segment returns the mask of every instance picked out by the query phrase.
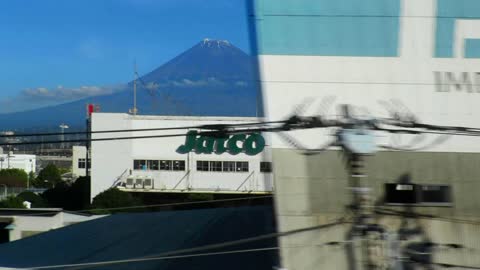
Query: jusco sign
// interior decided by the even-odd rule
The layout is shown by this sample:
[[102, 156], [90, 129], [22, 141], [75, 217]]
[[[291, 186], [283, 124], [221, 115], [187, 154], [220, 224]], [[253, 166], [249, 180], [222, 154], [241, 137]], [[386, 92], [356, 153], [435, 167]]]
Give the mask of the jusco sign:
[[243, 152], [248, 155], [256, 155], [264, 150], [265, 144], [265, 140], [262, 135], [256, 133], [252, 134], [236, 134], [226, 138], [221, 138], [198, 135], [197, 131], [189, 131], [187, 134], [185, 143], [177, 148], [176, 152], [183, 154], [193, 151], [199, 154], [209, 154], [213, 153], [218, 154], [222, 154], [226, 152], [233, 155]]

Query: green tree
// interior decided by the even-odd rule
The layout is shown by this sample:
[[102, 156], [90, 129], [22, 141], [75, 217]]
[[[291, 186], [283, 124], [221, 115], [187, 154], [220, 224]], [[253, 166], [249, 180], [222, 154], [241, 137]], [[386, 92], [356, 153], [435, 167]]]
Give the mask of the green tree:
[[34, 183], [35, 188], [36, 187], [40, 187], [47, 188], [55, 187], [55, 185], [61, 182], [61, 175], [59, 169], [53, 164], [48, 164], [46, 167], [41, 170]]
[[6, 185], [10, 187], [26, 187], [28, 179], [28, 177], [27, 173], [23, 170], [14, 168], [9, 168], [11, 169], [4, 169], [0, 170], [0, 183]]
[[138, 206], [142, 204], [140, 200], [135, 198], [129, 193], [120, 190], [116, 188], [111, 188], [105, 191], [104, 191], [96, 196], [93, 201], [91, 208], [100, 210], [91, 211], [98, 214], [103, 214], [117, 212], [131, 212], [138, 211], [138, 209], [111, 210], [102, 210], [108, 208], [129, 207], [134, 206]]
[[42, 197], [50, 206], [62, 208], [68, 210], [82, 210], [90, 208], [90, 177], [80, 177], [72, 184], [63, 181], [54, 186], [54, 187], [47, 190], [42, 194]]
[[70, 210], [82, 210], [86, 209], [90, 207], [90, 177], [80, 177], [70, 186], [69, 195], [69, 200], [68, 209], [66, 206], [65, 209]]
[[23, 204], [23, 200], [20, 198], [14, 196], [10, 196], [6, 199], [0, 202], [0, 208], [26, 208]]
[[41, 196], [34, 193], [30, 191], [25, 191], [17, 195], [17, 198], [21, 199], [23, 201], [27, 201], [31, 203], [31, 207], [34, 208], [39, 208], [48, 207], [48, 205], [47, 203]]
[[52, 188], [49, 189], [42, 193], [42, 197], [47, 201], [49, 205], [53, 207], [57, 207], [67, 209], [69, 208], [70, 200], [70, 186], [65, 182], [60, 182]]

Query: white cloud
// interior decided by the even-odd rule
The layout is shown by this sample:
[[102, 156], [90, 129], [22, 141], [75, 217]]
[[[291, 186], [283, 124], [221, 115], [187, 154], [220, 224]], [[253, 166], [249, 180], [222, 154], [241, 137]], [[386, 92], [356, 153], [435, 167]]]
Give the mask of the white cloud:
[[18, 98], [25, 101], [31, 100], [40, 101], [45, 99], [51, 101], [70, 101], [87, 97], [92, 96], [104, 95], [109, 94], [126, 89], [126, 85], [122, 85], [104, 86], [82, 86], [74, 88], [67, 88], [60, 85], [55, 88], [48, 89], [44, 87], [25, 89], [19, 94]]
[[217, 85], [221, 85], [225, 84], [224, 82], [213, 77], [209, 77], [209, 78], [197, 80], [193, 80], [185, 78], [184, 79], [168, 81], [159, 83], [153, 83], [151, 82], [146, 85], [146, 88], [150, 90], [156, 90], [162, 87], [174, 86], [179, 87], [199, 87]]
[[4, 98], [0, 100], [0, 113], [7, 113], [34, 109], [47, 106], [56, 105], [77, 100], [88, 97], [93, 96], [105, 95], [124, 90], [126, 90], [128, 86], [125, 84], [117, 84], [119, 85], [103, 86], [83, 86], [70, 88], [60, 85], [55, 88], [49, 88], [43, 87], [24, 89], [16, 96]]

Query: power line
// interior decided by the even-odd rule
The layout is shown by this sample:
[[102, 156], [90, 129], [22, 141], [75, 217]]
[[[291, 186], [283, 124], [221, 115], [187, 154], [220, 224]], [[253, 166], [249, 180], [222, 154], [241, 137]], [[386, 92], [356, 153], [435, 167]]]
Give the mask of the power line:
[[113, 133], [131, 132], [154, 131], [182, 130], [189, 129], [200, 129], [215, 130], [227, 128], [231, 128], [249, 126], [258, 126], [283, 123], [285, 121], [267, 121], [263, 122], [242, 123], [228, 124], [211, 124], [190, 126], [174, 127], [153, 128], [135, 129], [104, 130], [96, 131], [63, 132], [65, 133], [58, 132], [46, 133], [34, 133], [12, 134], [0, 134], [0, 138], [19, 137], [49, 136], [66, 135], [85, 135], [90, 134]]
[[[157, 204], [147, 205], [133, 206], [123, 207], [101, 208], [97, 208], [89, 209], [74, 211], [67, 211], [70, 213], [87, 213], [99, 211], [122, 210], [140, 209], [153, 208], [158, 208], [174, 206], [194, 205], [211, 203], [228, 202], [248, 200], [264, 199], [269, 198], [273, 198], [273, 195], [255, 196], [245, 197], [226, 199], [210, 200], [190, 202], [181, 202], [177, 203]], [[58, 213], [58, 211], [49, 211], [51, 212], [45, 211], [47, 212], [27, 214], [29, 216], [38, 216], [55, 213]]]
[[448, 217], [444, 217], [433, 215], [416, 213], [412, 213], [408, 212], [395, 210], [391, 209], [381, 208], [376, 208], [375, 211], [377, 214], [388, 215], [404, 217], [418, 218], [445, 221], [468, 224], [473, 225], [480, 225], [480, 221], [461, 219]]
[[311, 17], [339, 18], [428, 18], [451, 19], [479, 19], [479, 16], [446, 16], [440, 15], [436, 16], [422, 15], [392, 15], [370, 14], [289, 14], [283, 13], [285, 14], [279, 13], [266, 13], [264, 14], [260, 14], [256, 17]]
[[82, 142], [103, 141], [127, 140], [134, 139], [144, 139], [159, 138], [180, 137], [188, 135], [183, 133], [181, 134], [156, 135], [144, 136], [138, 136], [116, 137], [101, 138], [89, 139], [81, 139], [59, 140], [41, 141], [19, 142], [0, 143], [0, 146], [5, 146], [24, 145], [47, 144], [70, 143]]
[[[339, 123], [328, 124], [322, 123], [318, 124], [305, 122], [302, 124], [294, 123], [298, 126], [293, 127], [288, 125], [288, 121], [274, 121], [277, 122], [282, 122], [287, 123], [283, 126], [259, 128], [243, 129], [230, 129], [226, 128], [225, 130], [211, 131], [199, 132], [198, 135], [213, 136], [223, 136], [232, 134], [262, 132], [271, 132], [286, 131], [294, 129], [309, 129], [318, 128], [341, 127], [342, 123], [338, 122]], [[139, 139], [165, 138], [174, 137], [182, 137], [188, 135], [184, 133], [178, 134], [166, 134], [160, 135], [138, 136], [115, 137], [84, 139], [56, 140], [44, 141], [14, 142], [0, 143], [0, 146], [29, 145], [40, 144], [76, 143], [77, 142], [108, 141]], [[403, 133], [416, 134], [421, 133], [447, 135], [470, 136], [476, 137], [480, 135], [480, 131], [457, 132], [435, 131], [431, 131], [427, 130], [423, 131], [418, 131], [406, 129], [390, 129], [375, 127], [374, 130], [392, 133]], [[126, 131], [117, 131], [120, 132], [127, 132]]]
[[[442, 83], [434, 83], [412, 82], [386, 82], [376, 81], [378, 82], [372, 81], [306, 81], [308, 80], [300, 81], [296, 81], [288, 80], [290, 81], [274, 80], [265, 80], [261, 83], [266, 83], [289, 84], [328, 84], [351, 85], [394, 85], [417, 86], [452, 86], [454, 84]], [[465, 86], [480, 86], [480, 84], [476, 83], [455, 83], [454, 85]]]
[[271, 247], [251, 249], [236, 250], [220, 252], [215, 252], [192, 254], [184, 255], [168, 256], [164, 256], [148, 258], [141, 258], [131, 259], [117, 260], [97, 262], [87, 263], [68, 264], [58, 265], [45, 266], [24, 268], [15, 268], [18, 269], [47, 269], [66, 268], [75, 267], [78, 269], [85, 267], [90, 267], [106, 265], [110, 265], [126, 263], [130, 263], [152, 261], [165, 260], [178, 259], [198, 257], [210, 256], [223, 255], [244, 253], [257, 252], [270, 251], [280, 249], [276, 245], [275, 247]]
[[248, 252], [262, 251], [278, 249], [278, 247], [271, 247], [256, 249], [251, 249], [247, 250], [218, 252], [194, 254], [178, 255], [180, 254], [198, 252], [214, 249], [224, 248], [249, 243], [280, 237], [284, 237], [295, 234], [311, 231], [325, 229], [339, 225], [349, 223], [343, 217], [333, 222], [320, 225], [291, 230], [282, 232], [266, 234], [253, 237], [219, 243], [202, 246], [171, 251], [145, 257], [121, 260], [103, 261], [86, 263], [57, 265], [32, 267], [24, 268], [25, 269], [49, 269], [75, 267], [86, 267], [104, 265], [111, 265], [116, 264], [137, 262], [181, 258], [185, 258], [199, 256], [217, 255], [228, 254], [227, 252], [237, 253]]

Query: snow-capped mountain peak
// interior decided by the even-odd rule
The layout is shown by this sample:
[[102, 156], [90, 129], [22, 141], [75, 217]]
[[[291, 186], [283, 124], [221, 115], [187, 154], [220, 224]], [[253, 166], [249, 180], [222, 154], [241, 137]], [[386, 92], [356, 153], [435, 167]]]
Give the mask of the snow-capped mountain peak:
[[202, 46], [211, 47], [219, 47], [217, 48], [223, 47], [227, 47], [231, 46], [230, 42], [227, 40], [219, 40], [215, 39], [205, 38], [204, 40], [203, 38]]

